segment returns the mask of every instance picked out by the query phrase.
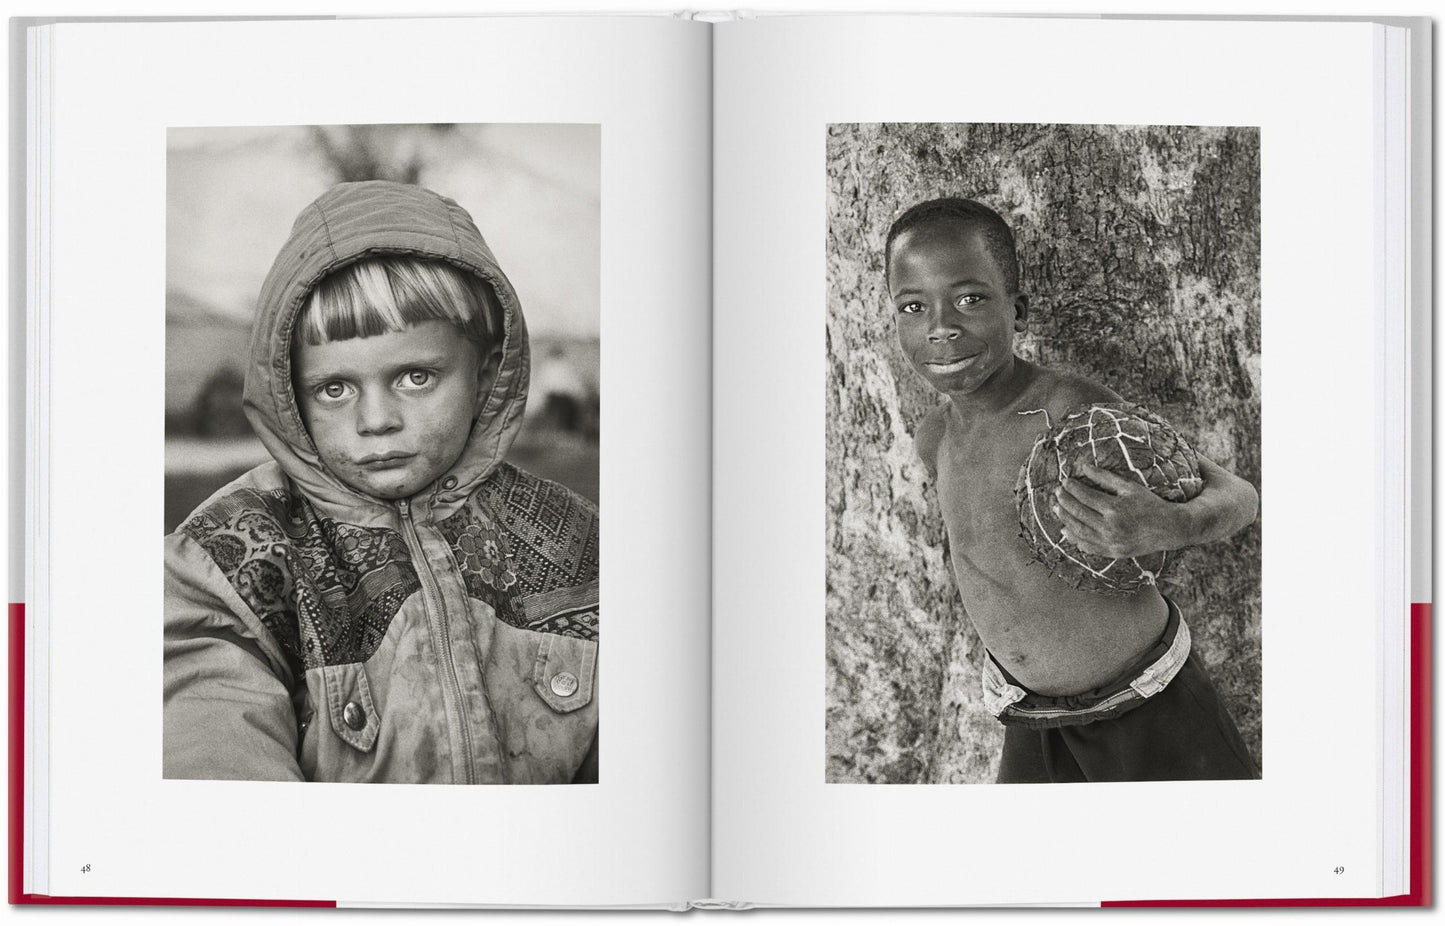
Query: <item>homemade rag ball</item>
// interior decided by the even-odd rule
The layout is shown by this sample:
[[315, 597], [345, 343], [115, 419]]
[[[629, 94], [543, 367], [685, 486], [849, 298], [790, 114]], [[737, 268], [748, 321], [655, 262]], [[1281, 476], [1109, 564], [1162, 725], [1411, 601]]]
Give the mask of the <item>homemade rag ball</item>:
[[1074, 475], [1080, 460], [1144, 485], [1167, 501], [1182, 502], [1196, 497], [1203, 488], [1196, 453], [1167, 422], [1141, 406], [1129, 404], [1086, 404], [1071, 408], [1062, 421], [1052, 425], [1037, 439], [1019, 473], [1014, 492], [1023, 536], [1040, 562], [1079, 588], [1108, 594], [1125, 594], [1156, 583], [1178, 556], [1178, 550], [1120, 559], [1086, 553], [1062, 537], [1063, 524], [1054, 511], [1055, 489], [1067, 479], [1085, 477]]

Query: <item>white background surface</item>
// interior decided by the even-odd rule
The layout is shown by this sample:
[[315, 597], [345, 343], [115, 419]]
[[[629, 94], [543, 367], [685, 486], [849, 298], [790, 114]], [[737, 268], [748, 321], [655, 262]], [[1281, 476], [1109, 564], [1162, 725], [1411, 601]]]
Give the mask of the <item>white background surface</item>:
[[[341, 3], [312, 2], [301, 8], [279, 2], [218, 4], [208, 8], [208, 13], [242, 15], [296, 15], [299, 11], [320, 14], [340, 12], [398, 15], [396, 3], [357, 0]], [[1335, 2], [1289, 3], [1226, 2], [1208, 3], [1208, 13], [1263, 14], [1356, 14], [1367, 11], [1364, 4]], [[316, 913], [280, 911], [222, 911], [115, 909], [104, 912], [106, 917], [137, 918], [214, 918], [226, 916], [261, 917], [272, 923], [313, 922]], [[1054, 1], [1012, 6], [1002, 3], [959, 2], [910, 4], [910, 9], [998, 12], [1002, 10], [1073, 13], [1078, 4]], [[102, 2], [21, 2], [13, 4], [12, 14], [35, 15], [113, 15], [118, 9]], [[1113, 1], [1096, 7], [1096, 11], [1147, 14], [1157, 12], [1186, 13], [1201, 12], [1202, 3]], [[501, 11], [520, 8], [519, 4], [475, 3], [434, 3], [408, 10], [409, 15]], [[877, 3], [815, 2], [796, 0], [789, 3], [750, 3], [753, 9], [826, 10], [876, 10]], [[194, 15], [196, 9], [185, 3], [136, 2], [125, 5], [125, 12], [158, 16]], [[882, 922], [888, 913], [858, 911], [845, 914], [814, 912], [786, 914], [791, 921], [811, 921], [843, 915], [853, 922]], [[47, 922], [69, 922], [96, 915], [98, 911], [60, 909], [47, 911], [21, 910], [20, 915], [45, 916]], [[630, 2], [590, 3], [589, 10], [672, 10], [671, 5], [644, 0]], [[570, 920], [581, 914], [569, 913], [525, 914], [495, 914], [505, 921], [532, 923]], [[1008, 922], [1049, 914], [969, 911], [969, 922], [989, 921], [1006, 916]], [[1417, 1], [1390, 11], [1414, 15], [1436, 15], [1437, 3]], [[579, 9], [580, 3], [528, 4], [527, 11]], [[1187, 914], [1192, 921], [1214, 921], [1235, 913], [1206, 911]], [[1297, 920], [1341, 914], [1328, 911], [1305, 911], [1292, 914]], [[1367, 921], [1385, 913], [1362, 912], [1348, 914], [1353, 922]], [[917, 913], [923, 917], [957, 916], [944, 910]], [[627, 922], [643, 914], [620, 914]], [[11, 600], [19, 599], [12, 580]], [[1025, 57], [1018, 66], [1029, 67]], [[11, 908], [0, 913], [16, 915]], [[410, 916], [415, 914], [402, 913], [389, 916]], [[1114, 912], [1109, 916], [1130, 915]], [[12, 221], [7, 230], [16, 228]], [[785, 914], [763, 914], [771, 917]]]

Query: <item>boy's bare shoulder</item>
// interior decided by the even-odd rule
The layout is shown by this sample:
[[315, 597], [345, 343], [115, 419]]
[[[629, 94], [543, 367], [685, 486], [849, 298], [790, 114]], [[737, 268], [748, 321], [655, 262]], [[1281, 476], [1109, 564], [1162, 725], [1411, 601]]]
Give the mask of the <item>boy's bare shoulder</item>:
[[947, 404], [939, 404], [930, 410], [919, 423], [914, 432], [915, 448], [930, 477], [936, 477], [938, 451], [946, 425]]
[[1074, 406], [1089, 403], [1115, 403], [1124, 401], [1116, 392], [1085, 377], [1072, 373], [1040, 368], [1039, 394], [1040, 404], [1048, 409], [1052, 417], [1060, 417]]

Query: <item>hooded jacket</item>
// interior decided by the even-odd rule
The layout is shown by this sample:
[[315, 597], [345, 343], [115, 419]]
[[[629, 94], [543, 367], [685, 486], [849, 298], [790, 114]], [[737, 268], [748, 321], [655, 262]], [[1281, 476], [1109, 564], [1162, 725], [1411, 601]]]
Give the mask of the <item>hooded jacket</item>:
[[[273, 459], [219, 490], [165, 540], [164, 775], [169, 778], [477, 783], [554, 783], [597, 780], [598, 521], [595, 507], [569, 490], [503, 462], [521, 421], [528, 383], [528, 342], [517, 296], [468, 214], [454, 202], [419, 187], [379, 181], [338, 185], [302, 211], [263, 286], [257, 310], [244, 398], [246, 416]], [[389, 502], [361, 494], [328, 472], [306, 430], [291, 385], [291, 341], [297, 314], [320, 277], [360, 259], [389, 253], [446, 261], [489, 282], [504, 312], [502, 356], [464, 450], [451, 468], [411, 498]]]

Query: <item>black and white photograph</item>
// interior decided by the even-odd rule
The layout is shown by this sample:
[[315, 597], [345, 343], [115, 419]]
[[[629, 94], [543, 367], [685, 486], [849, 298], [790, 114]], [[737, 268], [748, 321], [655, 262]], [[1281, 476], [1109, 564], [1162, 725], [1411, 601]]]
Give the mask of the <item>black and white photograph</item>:
[[165, 778], [451, 784], [562, 784], [599, 782], [598, 736], [601, 129], [595, 124], [390, 124], [169, 129], [166, 161], [164, 774]]
[[1261, 777], [1261, 519], [1260, 131], [1250, 126], [849, 123], [827, 128], [826, 501], [826, 781], [833, 783], [1002, 783], [1246, 779]]

